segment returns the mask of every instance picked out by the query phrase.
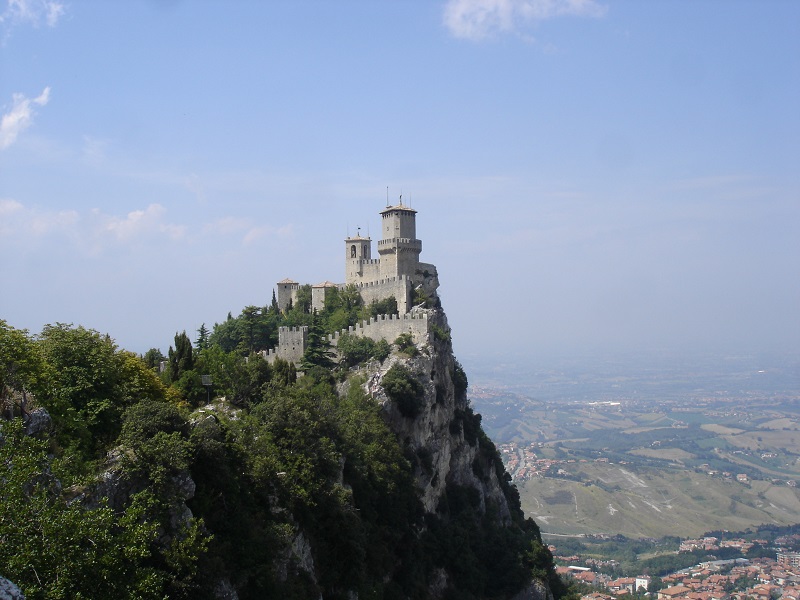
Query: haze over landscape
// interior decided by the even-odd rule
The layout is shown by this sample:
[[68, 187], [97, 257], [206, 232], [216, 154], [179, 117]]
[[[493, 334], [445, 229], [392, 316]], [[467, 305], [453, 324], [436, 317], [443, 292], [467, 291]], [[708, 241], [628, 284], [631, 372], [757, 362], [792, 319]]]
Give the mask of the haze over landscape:
[[139, 352], [171, 344], [173, 332], [211, 324], [249, 304], [268, 305], [275, 282], [287, 276], [302, 282], [342, 281], [341, 239], [358, 228], [380, 238], [378, 210], [400, 198], [419, 211], [418, 236], [424, 243], [422, 259], [436, 263], [457, 353], [465, 355], [574, 353], [657, 349], [797, 353], [800, 326], [800, 4], [793, 2], [594, 2], [590, 0], [454, 0], [428, 3], [304, 2], [61, 2], [18, 0], [5, 2], [0, 15], [0, 272], [5, 283], [0, 313], [13, 326], [38, 332], [45, 323], [71, 322], [109, 333], [122, 347]]

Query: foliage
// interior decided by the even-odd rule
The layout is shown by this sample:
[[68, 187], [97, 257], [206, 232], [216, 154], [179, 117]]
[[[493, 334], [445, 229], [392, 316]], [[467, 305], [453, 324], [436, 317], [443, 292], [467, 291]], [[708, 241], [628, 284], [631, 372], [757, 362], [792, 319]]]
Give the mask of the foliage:
[[[18, 330], [8, 325], [4, 320], [0, 319], [0, 411], [10, 417], [17, 412], [23, 413], [27, 411], [28, 394], [36, 389], [44, 371], [44, 363], [39, 349], [33, 341], [29, 338], [26, 330]], [[15, 395], [20, 398], [15, 401]]]
[[302, 370], [306, 371], [316, 366], [326, 368], [331, 368], [334, 364], [332, 357], [335, 356], [331, 350], [331, 345], [326, 336], [315, 311], [309, 326], [306, 348], [300, 366]]
[[398, 348], [399, 351], [411, 357], [416, 356], [419, 352], [414, 343], [413, 337], [411, 333], [403, 333], [397, 337], [394, 343]]
[[166, 360], [166, 358], [160, 350], [156, 348], [150, 348], [142, 357], [143, 361], [147, 367], [158, 372], [160, 368], [161, 362]]
[[392, 366], [382, 378], [381, 384], [388, 397], [396, 404], [401, 414], [407, 418], [414, 418], [419, 414], [424, 404], [424, 388], [417, 378], [404, 366], [398, 363]]
[[387, 358], [390, 352], [390, 346], [384, 338], [377, 342], [369, 338], [362, 336], [358, 336], [345, 333], [340, 336], [337, 345], [337, 350], [341, 356], [340, 363], [344, 367], [349, 368], [374, 358], [382, 362]]
[[454, 368], [451, 374], [451, 378], [453, 382], [456, 398], [463, 399], [461, 398], [466, 398], [466, 394], [468, 387], [468, 380], [465, 372], [460, 363], [456, 360], [454, 363]]
[[204, 323], [197, 329], [198, 337], [195, 343], [196, 346], [199, 351], [205, 350], [208, 346], [209, 342], [209, 332]]
[[28, 599], [113, 598], [162, 598], [168, 574], [150, 565], [151, 545], [156, 539], [156, 526], [141, 519], [147, 508], [148, 500], [145, 496], [137, 497], [121, 516], [117, 516], [108, 508], [86, 509], [78, 503], [66, 503], [60, 496], [58, 482], [49, 471], [46, 443], [24, 436], [20, 420], [0, 424], [3, 442], [0, 446], [0, 479], [3, 483], [0, 499], [0, 564], [4, 565], [3, 574], [19, 584]]
[[372, 302], [366, 309], [366, 313], [364, 318], [370, 317], [374, 318], [380, 315], [395, 315], [399, 314], [398, 304], [396, 299], [393, 295], [387, 298]]
[[439, 326], [432, 322], [429, 326], [435, 340], [443, 343], [450, 344], [451, 342], [451, 331]]
[[177, 332], [174, 339], [175, 343], [175, 350], [171, 346], [168, 351], [169, 361], [169, 367], [170, 379], [173, 383], [178, 381], [184, 373], [193, 370], [194, 366], [193, 347], [185, 331], [179, 334]]
[[38, 398], [54, 418], [58, 443], [69, 452], [85, 458], [101, 456], [120, 432], [120, 418], [124, 409], [139, 400], [163, 398], [164, 388], [139, 358], [128, 352], [118, 351], [112, 339], [95, 331], [69, 325], [45, 326], [38, 343], [47, 368], [43, 370]]

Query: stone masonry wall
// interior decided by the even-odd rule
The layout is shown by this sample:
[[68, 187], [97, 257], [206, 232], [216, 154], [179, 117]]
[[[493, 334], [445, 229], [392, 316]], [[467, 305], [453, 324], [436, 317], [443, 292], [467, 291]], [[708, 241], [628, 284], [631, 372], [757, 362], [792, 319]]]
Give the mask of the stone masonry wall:
[[406, 276], [399, 276], [372, 282], [362, 283], [356, 283], [357, 286], [365, 305], [394, 296], [398, 304], [398, 311], [402, 314], [406, 313], [412, 308], [411, 303], [412, 282], [410, 278]]
[[344, 333], [370, 338], [375, 341], [386, 339], [388, 343], [393, 343], [397, 337], [404, 333], [411, 333], [415, 344], [421, 344], [427, 339], [428, 329], [428, 313], [421, 311], [414, 312], [398, 315], [382, 315], [360, 323], [355, 326], [329, 336], [329, 341], [336, 347], [340, 336]]

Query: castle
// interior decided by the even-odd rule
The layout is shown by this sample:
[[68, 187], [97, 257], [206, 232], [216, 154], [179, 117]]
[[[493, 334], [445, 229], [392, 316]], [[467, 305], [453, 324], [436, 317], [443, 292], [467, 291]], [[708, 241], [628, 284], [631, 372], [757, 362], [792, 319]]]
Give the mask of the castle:
[[[387, 207], [380, 212], [382, 220], [382, 237], [377, 244], [379, 258], [372, 258], [372, 239], [358, 234], [345, 238], [345, 282], [337, 284], [327, 281], [312, 286], [311, 310], [323, 310], [326, 294], [333, 288], [341, 290], [350, 285], [356, 286], [365, 304], [395, 297], [399, 315], [383, 315], [349, 328], [348, 333], [365, 336], [375, 340], [385, 339], [391, 343], [399, 334], [409, 332], [418, 343], [428, 331], [427, 313], [413, 310], [413, 302], [418, 290], [427, 298], [435, 298], [438, 285], [438, 274], [435, 265], [419, 262], [423, 242], [416, 237], [416, 210], [404, 205], [401, 199], [397, 205]], [[293, 362], [300, 362], [306, 347], [308, 328], [304, 326], [294, 328], [280, 327], [278, 348], [264, 353], [266, 359], [272, 362], [278, 357]], [[285, 311], [296, 302], [301, 284], [288, 278], [277, 283], [276, 301], [280, 310]], [[330, 336], [331, 343], [335, 346], [342, 331]]]

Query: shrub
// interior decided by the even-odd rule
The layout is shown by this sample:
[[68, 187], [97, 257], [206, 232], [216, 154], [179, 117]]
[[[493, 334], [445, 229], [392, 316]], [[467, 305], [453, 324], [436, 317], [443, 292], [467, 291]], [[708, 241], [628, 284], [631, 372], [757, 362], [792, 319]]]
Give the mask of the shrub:
[[397, 345], [399, 351], [404, 353], [411, 357], [418, 355], [418, 350], [415, 345], [411, 333], [404, 333], [397, 337], [394, 343]]
[[391, 400], [395, 402], [402, 415], [407, 418], [414, 418], [419, 414], [424, 404], [424, 389], [422, 385], [407, 368], [401, 365], [395, 364], [387, 371], [382, 380], [384, 390]]

